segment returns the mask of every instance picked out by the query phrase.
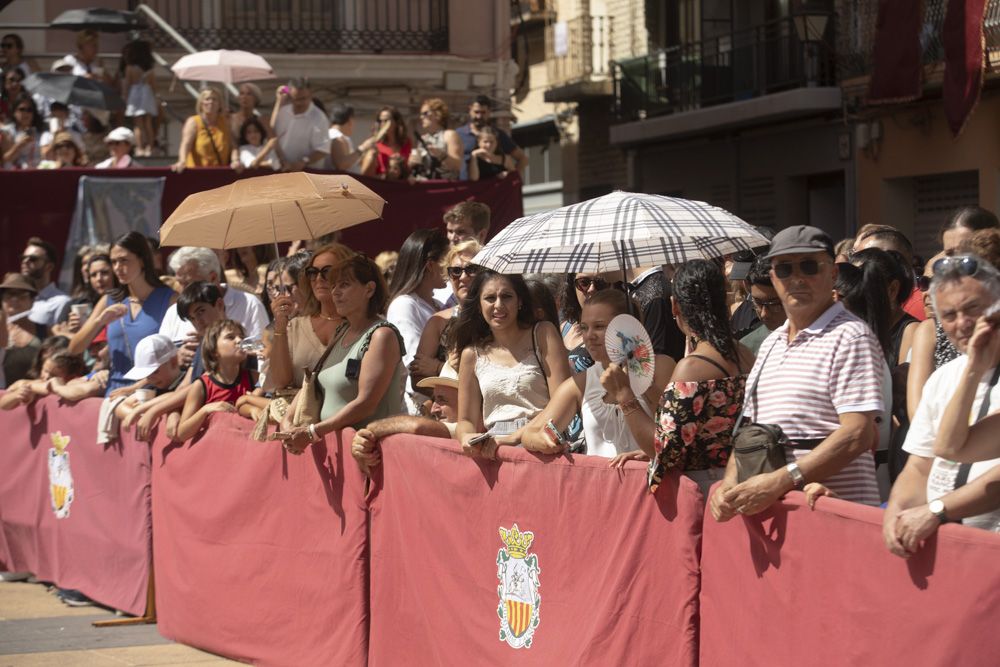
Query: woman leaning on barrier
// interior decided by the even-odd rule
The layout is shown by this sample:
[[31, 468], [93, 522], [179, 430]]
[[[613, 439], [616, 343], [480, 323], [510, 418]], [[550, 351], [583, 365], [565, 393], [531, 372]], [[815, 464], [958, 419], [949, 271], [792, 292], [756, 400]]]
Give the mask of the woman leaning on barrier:
[[538, 322], [527, 286], [521, 275], [505, 275], [482, 269], [474, 278], [456, 324], [456, 348], [462, 350], [459, 373], [459, 402], [457, 436], [466, 455], [493, 459], [499, 445], [515, 445], [519, 443], [524, 426], [539, 414], [559, 387], [570, 375], [566, 352], [555, 326], [548, 322]]
[[362, 255], [355, 255], [334, 266], [321, 269], [310, 266], [314, 285], [321, 280], [329, 283], [336, 310], [345, 320], [332, 339], [318, 376], [323, 395], [319, 422], [308, 427], [291, 427], [291, 420], [302, 392], [289, 407], [282, 427], [284, 446], [290, 453], [299, 454], [311, 443], [321, 440], [325, 434], [348, 427], [360, 429], [373, 420], [400, 413], [404, 371], [402, 363], [403, 344], [398, 330], [380, 315], [386, 308], [387, 292], [379, 267], [369, 258]]
[[645, 458], [639, 442], [653, 442], [656, 426], [654, 415], [660, 396], [675, 367], [674, 361], [666, 355], [656, 355], [654, 380], [648, 390], [641, 396], [633, 395], [627, 375], [619, 365], [610, 362], [605, 343], [605, 335], [610, 322], [618, 315], [630, 313], [628, 298], [622, 290], [606, 289], [595, 293], [583, 307], [579, 325], [587, 351], [595, 363], [562, 383], [541, 415], [528, 424], [522, 437], [522, 444], [527, 449], [544, 453], [558, 453], [565, 450], [565, 432], [578, 411], [582, 414], [587, 454], [612, 458], [612, 466], [620, 466], [627, 460]]

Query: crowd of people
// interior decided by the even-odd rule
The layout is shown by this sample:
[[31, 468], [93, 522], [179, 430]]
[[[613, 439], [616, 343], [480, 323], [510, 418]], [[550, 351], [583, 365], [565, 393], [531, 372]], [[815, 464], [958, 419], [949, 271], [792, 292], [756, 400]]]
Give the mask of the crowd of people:
[[[684, 473], [700, 486], [717, 521], [761, 512], [791, 489], [804, 489], [811, 504], [824, 495], [885, 507], [885, 542], [893, 553], [906, 558], [944, 521], [1000, 531], [999, 466], [991, 407], [1000, 406], [998, 312], [1000, 297], [1000, 224], [990, 211], [964, 207], [947, 220], [940, 254], [921, 264], [906, 236], [888, 225], [868, 225], [839, 245], [817, 228], [797, 225], [776, 233], [768, 247], [730, 257], [600, 274], [500, 275], [473, 263], [491, 227], [488, 206], [467, 200], [448, 211], [439, 227], [416, 230], [397, 251], [372, 259], [328, 238], [295, 245], [279, 258], [273, 246], [224, 251], [182, 246], [164, 263], [148, 239], [133, 231], [104, 246], [81, 248], [75, 260], [72, 291], [64, 294], [52, 280], [59, 259], [53, 245], [37, 237], [27, 242], [19, 269], [0, 282], [1, 409], [24, 409], [40, 396], [55, 394], [67, 402], [102, 396], [99, 441], [114, 440], [125, 428], [148, 440], [157, 428], [179, 442], [200, 436], [211, 412], [235, 412], [255, 422], [254, 437], [278, 439], [290, 454], [299, 454], [334, 430], [355, 428], [352, 454], [365, 474], [380, 464], [379, 440], [397, 432], [456, 439], [469, 457], [494, 459], [500, 447], [517, 446], [548, 456], [582, 453], [609, 458], [609, 466], [647, 461], [649, 490], [654, 493], [670, 472]], [[650, 388], [636, 396], [624, 367], [610, 360], [604, 339], [611, 320], [626, 313], [637, 317], [647, 329], [656, 355]], [[739, 441], [761, 423], [777, 435], [779, 464], [748, 474]]]
[[[305, 78], [295, 78], [278, 88], [269, 114], [265, 112], [268, 102], [259, 86], [248, 81], [239, 85], [235, 108], [229, 109], [220, 90], [204, 87], [195, 102], [195, 113], [184, 121], [174, 171], [208, 166], [293, 171], [309, 168], [346, 171], [391, 180], [477, 180], [502, 177], [513, 171], [523, 172], [528, 158], [507, 133], [491, 124], [492, 101], [479, 95], [467, 107], [468, 122], [457, 126], [446, 103], [437, 97], [421, 101], [418, 118], [408, 120], [396, 107], [384, 106], [375, 114], [370, 135], [354, 147], [355, 113], [350, 105], [334, 104], [328, 113]], [[126, 108], [114, 112], [65, 104], [25, 90], [23, 80], [38, 69], [36, 61], [25, 57], [23, 40], [15, 33], [2, 37], [3, 88], [0, 92], [0, 149], [4, 169], [46, 169], [68, 167], [124, 168], [142, 166], [134, 159], [168, 153], [158, 142], [162, 103], [157, 96], [152, 50], [148, 42], [138, 39], [124, 45], [117, 70], [108, 70], [99, 57], [99, 34], [88, 30], [77, 34], [77, 51], [52, 63], [51, 71], [86, 77], [108, 85], [119, 91]]]

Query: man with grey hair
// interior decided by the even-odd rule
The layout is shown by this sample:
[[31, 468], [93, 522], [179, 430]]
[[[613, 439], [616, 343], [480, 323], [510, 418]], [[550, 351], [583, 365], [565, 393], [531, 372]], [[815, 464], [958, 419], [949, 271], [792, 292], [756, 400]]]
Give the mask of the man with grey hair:
[[[223, 300], [228, 318], [238, 322], [243, 326], [248, 338], [259, 336], [268, 323], [266, 311], [260, 300], [254, 295], [235, 289], [229, 289], [219, 279], [224, 275], [217, 254], [209, 248], [185, 246], [173, 252], [167, 261], [182, 289], [193, 282], [202, 281], [218, 285], [223, 292]], [[179, 317], [176, 303], [167, 309], [158, 333], [168, 336], [176, 344], [182, 344], [179, 358], [183, 366], [189, 366], [199, 342], [193, 324]]]
[[[909, 457], [904, 468], [894, 483], [883, 519], [883, 538], [889, 551], [905, 559], [913, 555], [942, 522], [952, 521], [1000, 532], [1000, 503], [990, 497], [989, 486], [998, 479], [1000, 458], [965, 466], [933, 455], [934, 443], [946, 408], [953, 394], [969, 373], [967, 351], [977, 321], [989, 307], [1000, 300], [1000, 273], [989, 263], [974, 255], [958, 255], [943, 258], [934, 264], [930, 291], [937, 317], [961, 355], [937, 369], [927, 381], [903, 446]], [[970, 418], [977, 421], [1000, 406], [1000, 356], [994, 351], [992, 356], [975, 375], [976, 388]]]

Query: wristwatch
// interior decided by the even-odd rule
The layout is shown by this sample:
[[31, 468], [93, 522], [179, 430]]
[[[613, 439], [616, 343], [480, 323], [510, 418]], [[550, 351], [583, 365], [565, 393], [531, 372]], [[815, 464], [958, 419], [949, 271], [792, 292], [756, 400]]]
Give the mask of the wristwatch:
[[805, 479], [797, 463], [790, 463], [785, 468], [791, 478], [796, 489], [801, 490], [805, 484]]
[[948, 522], [949, 520], [947, 516], [945, 505], [942, 499], [936, 499], [929, 502], [928, 507], [929, 511], [937, 517], [942, 524]]

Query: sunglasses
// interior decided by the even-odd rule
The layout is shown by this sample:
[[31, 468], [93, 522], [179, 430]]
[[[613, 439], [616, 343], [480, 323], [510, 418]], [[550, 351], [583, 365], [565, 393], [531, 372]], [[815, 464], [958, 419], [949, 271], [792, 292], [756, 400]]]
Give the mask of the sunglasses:
[[22, 263], [27, 263], [32, 264], [43, 261], [43, 258], [39, 256], [29, 255], [24, 255], [20, 258]]
[[776, 277], [780, 279], [785, 279], [791, 276], [797, 267], [799, 274], [806, 276], [814, 276], [818, 274], [820, 266], [829, 263], [824, 261], [820, 261], [813, 259], [807, 259], [796, 262], [780, 262], [772, 265], [771, 269]]
[[274, 297], [285, 295], [290, 295], [292, 292], [292, 285], [273, 284], [267, 287], [268, 294]]
[[930, 278], [924, 275], [920, 275], [915, 278], [915, 284], [918, 289], [922, 292], [928, 292], [930, 285]]
[[464, 274], [469, 277], [474, 277], [478, 272], [478, 267], [474, 265], [467, 265], [463, 267], [448, 267], [447, 272], [450, 278], [458, 280], [464, 272]]
[[430, 117], [434, 115], [433, 112], [429, 111], [421, 111], [420, 114], [421, 117]]
[[0, 48], [7, 49], [11, 49], [15, 48], [15, 44], [14, 43], [6, 42], [2, 42], [4, 43], [0, 43]]
[[754, 307], [759, 310], [768, 309], [777, 309], [783, 307], [781, 302], [778, 298], [766, 300], [761, 300], [751, 297], [751, 301]]
[[309, 267], [305, 269], [304, 273], [309, 281], [314, 281], [318, 278], [322, 278], [325, 282], [329, 282], [330, 275], [334, 265], [329, 265], [321, 268], [313, 267]]
[[935, 276], [950, 272], [956, 272], [965, 276], [974, 276], [978, 271], [980, 266], [978, 258], [968, 255], [957, 255], [942, 258], [934, 262], [932, 266], [932, 271]]
[[582, 292], [587, 292], [592, 287], [597, 291], [603, 290], [611, 286], [611, 283], [601, 278], [595, 278], [579, 277], [574, 280], [574, 286]]

